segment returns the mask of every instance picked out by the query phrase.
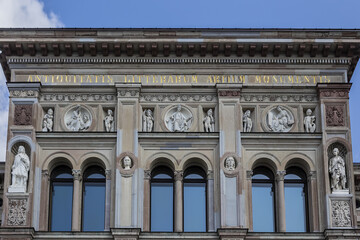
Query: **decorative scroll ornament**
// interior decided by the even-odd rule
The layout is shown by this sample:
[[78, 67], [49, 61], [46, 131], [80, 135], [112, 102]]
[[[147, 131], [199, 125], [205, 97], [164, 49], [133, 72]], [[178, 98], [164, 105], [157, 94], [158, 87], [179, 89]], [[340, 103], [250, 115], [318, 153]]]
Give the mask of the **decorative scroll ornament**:
[[351, 227], [351, 222], [350, 205], [348, 201], [338, 200], [333, 200], [332, 202], [331, 200], [332, 214], [332, 223], [333, 227]]
[[26, 223], [27, 200], [28, 199], [10, 199], [9, 202], [8, 210], [7, 225], [12, 226], [18, 226], [25, 225]]
[[215, 120], [213, 114], [213, 110], [211, 109], [210, 108], [207, 112], [207, 114], [203, 120], [204, 126], [205, 133], [206, 132], [214, 132], [215, 130]]
[[79, 106], [77, 106], [72, 108], [65, 114], [64, 119], [65, 124], [68, 129], [72, 131], [83, 131], [87, 130], [90, 126], [92, 122], [92, 116], [88, 110], [83, 107]]
[[187, 109], [181, 106], [182, 105], [177, 105], [179, 106], [171, 108], [166, 114], [165, 117], [165, 124], [168, 129], [172, 132], [184, 132], [188, 131], [192, 124], [193, 117], [191, 112]]
[[19, 146], [18, 151], [18, 152], [15, 157], [14, 162], [12, 166], [12, 173], [11, 171], [12, 178], [12, 182], [11, 186], [9, 186], [8, 192], [25, 193], [27, 188], [28, 172], [30, 168], [30, 161], [28, 156], [25, 152], [25, 150], [24, 146]]
[[151, 109], [145, 109], [142, 116], [142, 130], [145, 132], [151, 132], [153, 131], [154, 121], [153, 113]]
[[331, 187], [332, 191], [343, 190], [347, 189], [346, 188], [346, 181], [347, 183], [346, 177], [345, 160], [340, 156], [339, 155], [339, 149], [334, 147], [333, 152], [334, 156], [329, 160], [329, 171], [331, 179]]
[[279, 106], [277, 106], [277, 107], [270, 110], [267, 114], [267, 124], [271, 131], [276, 132], [289, 132], [294, 124], [294, 117], [292, 113], [288, 110], [283, 107]]

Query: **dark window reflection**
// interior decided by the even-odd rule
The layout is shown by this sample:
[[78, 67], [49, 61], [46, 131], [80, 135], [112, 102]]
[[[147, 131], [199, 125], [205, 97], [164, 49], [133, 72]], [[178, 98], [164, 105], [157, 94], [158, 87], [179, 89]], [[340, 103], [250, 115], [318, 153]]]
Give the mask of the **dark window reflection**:
[[169, 168], [163, 167], [159, 167], [154, 169], [152, 173], [151, 186], [151, 231], [156, 232], [173, 232], [173, 217], [174, 205], [173, 207], [174, 199], [173, 200], [174, 193], [173, 172]]
[[205, 172], [201, 168], [193, 167], [185, 171], [183, 183], [184, 213], [184, 232], [206, 232], [206, 185]]
[[274, 178], [273, 174], [269, 169], [265, 168], [256, 168], [253, 175], [252, 180], [252, 200], [253, 222], [253, 231], [258, 232], [274, 232], [276, 227], [275, 224], [275, 213], [274, 208], [275, 204], [274, 189]]
[[95, 166], [89, 168], [84, 172], [83, 185], [83, 217], [82, 221], [83, 225], [83, 231], [104, 231], [105, 213], [105, 188], [106, 180], [104, 170], [99, 167]]
[[72, 219], [72, 212], [73, 190], [73, 178], [72, 173], [70, 168], [63, 166], [64, 167], [59, 167], [54, 170], [51, 175], [51, 196], [50, 200], [51, 204], [50, 212], [51, 210], [50, 225], [50, 231], [71, 231]]
[[285, 193], [285, 199], [286, 221], [286, 232], [307, 232], [307, 198], [306, 194], [307, 190], [306, 181], [306, 175], [301, 169], [295, 168], [290, 168], [286, 170], [287, 174], [286, 173], [284, 181]]

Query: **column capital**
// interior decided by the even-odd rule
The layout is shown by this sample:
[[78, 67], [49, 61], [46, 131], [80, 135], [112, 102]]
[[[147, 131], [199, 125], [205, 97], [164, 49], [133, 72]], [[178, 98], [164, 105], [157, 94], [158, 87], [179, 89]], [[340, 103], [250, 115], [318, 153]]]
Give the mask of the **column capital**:
[[280, 171], [277, 171], [276, 174], [276, 180], [279, 181], [283, 181], [284, 179], [285, 174], [286, 176], [286, 171], [284, 170]]
[[252, 170], [248, 170], [247, 172], [246, 170], [246, 178], [249, 180], [251, 180], [253, 175], [253, 171]]
[[106, 169], [105, 172], [106, 180], [111, 180], [111, 169]]
[[72, 170], [72, 175], [74, 176], [74, 180], [81, 181], [82, 180], [81, 175], [81, 170], [75, 169]]
[[313, 180], [317, 178], [317, 172], [315, 171], [310, 171], [308, 175], [308, 179], [311, 180]]
[[183, 179], [183, 171], [174, 171], [174, 177], [175, 181], [182, 181]]
[[207, 179], [209, 180], [210, 179], [214, 179], [214, 172], [212, 170], [208, 170], [207, 173]]
[[144, 170], [144, 180], [150, 180], [151, 178], [151, 171], [149, 170]]
[[50, 180], [50, 175], [48, 170], [46, 169], [47, 170], [43, 170], [41, 171], [42, 177], [48, 179], [46, 180]]

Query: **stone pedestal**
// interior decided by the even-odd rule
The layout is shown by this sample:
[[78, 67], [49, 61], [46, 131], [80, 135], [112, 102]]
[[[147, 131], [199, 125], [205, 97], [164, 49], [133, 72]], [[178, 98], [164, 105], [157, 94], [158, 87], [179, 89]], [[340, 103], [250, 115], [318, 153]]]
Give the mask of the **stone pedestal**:
[[26, 187], [24, 186], [11, 186], [13, 185], [9, 186], [8, 191], [10, 193], [26, 193]]
[[29, 225], [28, 210], [29, 212], [29, 195], [26, 193], [9, 193], [7, 194], [6, 194], [8, 201], [7, 211], [6, 213], [4, 226], [17, 227], [24, 227]]

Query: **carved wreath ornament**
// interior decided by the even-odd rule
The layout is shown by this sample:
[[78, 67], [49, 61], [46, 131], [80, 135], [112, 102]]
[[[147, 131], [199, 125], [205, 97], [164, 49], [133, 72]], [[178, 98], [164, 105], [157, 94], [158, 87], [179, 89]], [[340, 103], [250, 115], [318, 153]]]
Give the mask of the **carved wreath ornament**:
[[350, 206], [348, 201], [332, 201], [331, 206], [332, 204], [332, 217], [333, 227], [351, 227], [351, 223]]
[[7, 224], [12, 226], [25, 225], [26, 221], [26, 215], [27, 201], [26, 199], [23, 199], [19, 200], [10, 200], [9, 202], [9, 206], [8, 219]]

